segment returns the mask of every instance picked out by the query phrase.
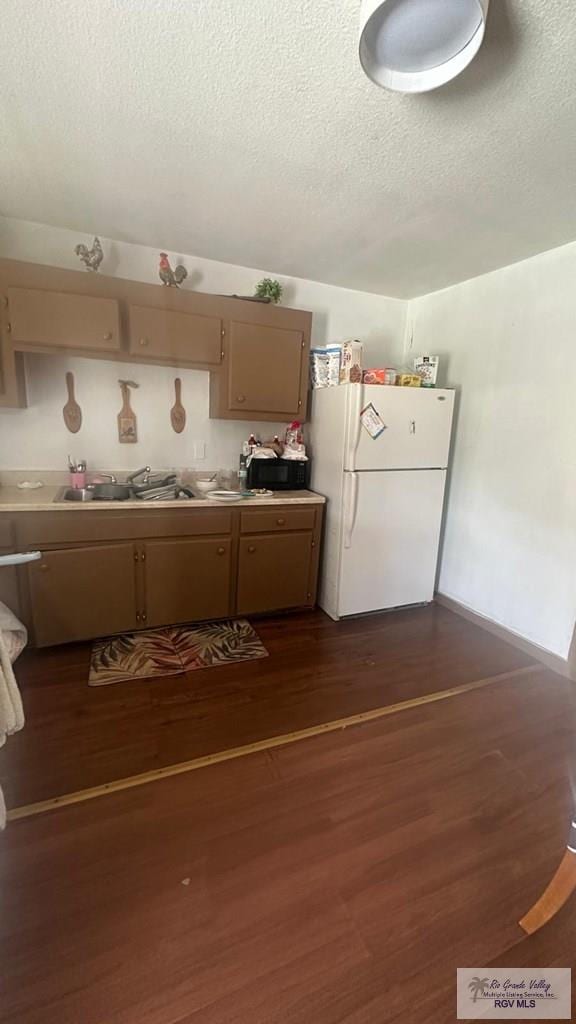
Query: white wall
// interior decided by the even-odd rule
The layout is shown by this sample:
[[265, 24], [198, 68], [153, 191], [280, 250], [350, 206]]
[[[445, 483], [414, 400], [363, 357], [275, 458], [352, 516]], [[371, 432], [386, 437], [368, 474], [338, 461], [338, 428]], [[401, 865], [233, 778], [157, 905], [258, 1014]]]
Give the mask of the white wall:
[[[127, 470], [148, 462], [156, 467], [181, 466], [218, 469], [236, 467], [241, 442], [251, 430], [251, 423], [208, 419], [208, 372], [178, 371], [183, 381], [183, 400], [188, 416], [185, 432], [177, 436], [170, 427], [169, 411], [173, 401], [173, 368], [123, 366], [110, 362], [28, 355], [29, 408], [0, 411], [0, 469], [65, 469], [67, 453], [86, 458], [92, 467]], [[394, 362], [401, 353], [404, 340], [406, 302], [299, 279], [280, 278], [285, 290], [283, 304], [313, 311], [313, 341], [314, 345], [355, 337], [364, 341], [367, 361], [378, 364]], [[67, 230], [0, 217], [0, 256], [75, 269], [82, 268], [73, 250], [78, 240], [91, 244], [92, 239]], [[175, 253], [172, 262], [184, 262], [190, 274], [185, 286], [205, 292], [251, 294], [262, 276], [276, 276], [273, 271], [258, 271]], [[101, 238], [106, 257], [100, 272], [114, 276], [157, 283], [158, 250]], [[133, 377], [141, 386], [132, 399], [138, 416], [139, 444], [119, 445], [115, 419], [121, 405], [118, 377]], [[85, 416], [80, 434], [70, 435], [62, 421], [62, 407], [66, 400], [64, 374], [70, 368], [76, 374], [77, 398]], [[206, 459], [198, 463], [192, 456], [192, 441], [206, 441]], [[281, 424], [255, 424], [262, 435], [279, 431]]]
[[459, 406], [438, 590], [564, 658], [568, 655], [576, 614], [576, 243], [412, 302], [409, 315], [413, 332], [412, 354], [427, 352], [441, 355], [442, 382], [459, 389]]

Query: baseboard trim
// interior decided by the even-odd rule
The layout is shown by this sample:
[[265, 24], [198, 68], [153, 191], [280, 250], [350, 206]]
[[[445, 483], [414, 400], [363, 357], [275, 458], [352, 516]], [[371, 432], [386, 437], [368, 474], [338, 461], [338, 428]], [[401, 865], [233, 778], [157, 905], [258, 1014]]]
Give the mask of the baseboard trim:
[[569, 679], [576, 680], [576, 667], [575, 660], [571, 656], [567, 659], [563, 659], [490, 619], [473, 610], [466, 605], [440, 592], [436, 592], [435, 597], [436, 603], [459, 615], [493, 635], [509, 643], [541, 663], [548, 668]]

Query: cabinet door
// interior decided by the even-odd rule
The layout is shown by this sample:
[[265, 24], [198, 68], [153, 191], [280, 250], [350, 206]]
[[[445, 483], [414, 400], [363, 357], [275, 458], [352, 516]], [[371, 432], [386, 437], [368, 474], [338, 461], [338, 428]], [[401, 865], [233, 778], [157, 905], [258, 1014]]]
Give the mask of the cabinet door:
[[309, 532], [286, 534], [264, 534], [240, 540], [237, 608], [238, 614], [246, 614], [271, 611], [307, 605], [311, 600], [310, 585], [313, 534]]
[[148, 541], [144, 549], [145, 583], [145, 608], [143, 619], [148, 626], [155, 626], [225, 617], [230, 614], [231, 570], [231, 539], [227, 537]]
[[173, 359], [183, 363], [200, 364], [208, 366], [218, 366], [221, 361], [222, 337], [222, 321], [217, 317], [142, 306], [130, 306], [130, 352], [135, 355], [163, 359]]
[[22, 288], [8, 288], [7, 293], [11, 339], [14, 346], [48, 346], [52, 348], [63, 349], [102, 351], [118, 351], [120, 347], [120, 334], [118, 302], [114, 299], [102, 298], [70, 293], [45, 291]]
[[5, 337], [0, 336], [0, 407], [21, 408], [26, 406], [26, 394], [23, 356], [14, 352], [12, 346]]
[[306, 386], [306, 344], [302, 332], [263, 325], [231, 322], [229, 327], [228, 348], [228, 409], [243, 412], [264, 412], [272, 414], [272, 418], [298, 416], [303, 406], [303, 390]]
[[41, 561], [30, 564], [27, 570], [30, 589], [32, 615], [35, 639], [38, 646], [43, 646], [89, 639], [130, 630], [136, 627], [136, 576], [135, 547], [131, 542], [106, 545], [45, 551]]

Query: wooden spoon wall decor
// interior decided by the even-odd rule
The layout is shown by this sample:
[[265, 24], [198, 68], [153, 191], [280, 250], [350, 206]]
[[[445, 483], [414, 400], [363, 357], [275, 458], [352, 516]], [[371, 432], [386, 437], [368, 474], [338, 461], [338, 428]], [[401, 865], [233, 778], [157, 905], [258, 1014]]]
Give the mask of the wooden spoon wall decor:
[[75, 399], [74, 388], [74, 376], [72, 372], [66, 372], [66, 383], [68, 395], [68, 399], [63, 408], [63, 416], [67, 429], [72, 433], [76, 433], [80, 430], [82, 423], [82, 411]]
[[130, 388], [139, 388], [137, 382], [119, 379], [122, 394], [123, 402], [122, 408], [117, 418], [118, 424], [119, 443], [137, 443], [137, 423], [136, 416], [130, 405]]
[[173, 429], [176, 433], [181, 433], [184, 429], [186, 422], [186, 412], [181, 401], [181, 385], [182, 383], [180, 378], [175, 378], [174, 384], [175, 386], [175, 403], [171, 409], [170, 416], [171, 422]]

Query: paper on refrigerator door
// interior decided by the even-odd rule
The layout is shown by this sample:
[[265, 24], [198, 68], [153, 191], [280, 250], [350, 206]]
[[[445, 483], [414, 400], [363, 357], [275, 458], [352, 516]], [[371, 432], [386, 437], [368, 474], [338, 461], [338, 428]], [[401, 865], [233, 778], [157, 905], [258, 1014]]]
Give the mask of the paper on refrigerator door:
[[375, 439], [383, 433], [386, 427], [373, 404], [371, 402], [361, 410], [360, 417], [363, 426], [372, 438]]

